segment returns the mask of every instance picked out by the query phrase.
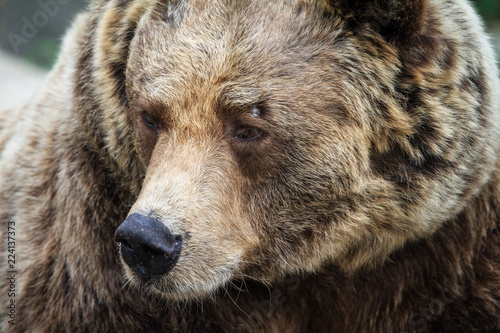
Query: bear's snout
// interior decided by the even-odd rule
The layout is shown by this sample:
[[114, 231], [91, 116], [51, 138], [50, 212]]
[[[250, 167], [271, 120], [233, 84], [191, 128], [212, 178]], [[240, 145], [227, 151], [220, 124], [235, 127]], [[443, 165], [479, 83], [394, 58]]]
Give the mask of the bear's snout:
[[167, 227], [155, 218], [135, 213], [129, 216], [120, 226], [116, 231], [115, 236], [115, 241], [119, 244], [122, 257], [125, 262], [135, 274], [144, 282], [148, 282], [152, 277], [166, 274], [172, 270], [176, 263], [179, 257], [182, 243], [182, 237], [172, 235]]

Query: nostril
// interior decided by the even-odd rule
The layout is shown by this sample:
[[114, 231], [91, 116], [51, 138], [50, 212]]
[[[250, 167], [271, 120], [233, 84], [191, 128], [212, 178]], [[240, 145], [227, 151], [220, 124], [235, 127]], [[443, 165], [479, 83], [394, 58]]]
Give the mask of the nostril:
[[116, 242], [120, 245], [125, 244], [129, 245], [126, 239], [123, 235], [118, 235], [116, 232], [115, 234], [115, 242]]
[[122, 249], [127, 249], [125, 250], [133, 251], [133, 248], [132, 247], [127, 241], [123, 240], [121, 241], [117, 241], [117, 242]]

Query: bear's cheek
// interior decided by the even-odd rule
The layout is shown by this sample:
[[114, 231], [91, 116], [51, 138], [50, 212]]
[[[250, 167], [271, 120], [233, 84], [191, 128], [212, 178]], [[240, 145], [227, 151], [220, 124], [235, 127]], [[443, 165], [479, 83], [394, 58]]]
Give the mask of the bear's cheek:
[[[246, 261], [250, 263], [245, 274], [264, 281], [284, 273], [291, 273], [305, 267], [312, 272], [328, 261], [336, 259], [352, 245], [350, 233], [356, 234], [357, 230], [367, 223], [361, 204], [365, 188], [369, 182], [370, 173], [368, 145], [361, 131], [347, 128], [339, 129], [335, 124], [325, 128], [310, 128], [306, 133], [321, 133], [316, 136], [301, 137], [297, 136], [280, 149], [281, 155], [274, 162], [275, 169], [263, 178], [252, 181], [244, 191], [245, 213], [260, 236], [259, 249], [250, 255]], [[334, 132], [336, 136], [321, 135], [322, 131]], [[348, 198], [361, 198], [356, 201]], [[340, 239], [340, 233], [346, 236]]]

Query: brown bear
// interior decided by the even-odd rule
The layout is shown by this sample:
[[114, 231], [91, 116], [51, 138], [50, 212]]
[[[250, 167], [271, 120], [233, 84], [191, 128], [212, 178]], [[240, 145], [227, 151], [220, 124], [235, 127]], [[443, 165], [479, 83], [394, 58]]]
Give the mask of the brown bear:
[[65, 38], [61, 54], [43, 90], [27, 107], [0, 113], [0, 209], [2, 258], [1, 301], [1, 332], [500, 332], [500, 123], [499, 82], [494, 56], [481, 23], [467, 0], [93, 0]]

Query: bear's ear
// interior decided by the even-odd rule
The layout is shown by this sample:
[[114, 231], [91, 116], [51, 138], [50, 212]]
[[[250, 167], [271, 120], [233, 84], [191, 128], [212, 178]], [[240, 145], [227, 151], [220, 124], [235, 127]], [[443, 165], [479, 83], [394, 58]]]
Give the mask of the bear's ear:
[[324, 0], [331, 11], [337, 16], [339, 16], [347, 22], [351, 27], [361, 27], [364, 29], [370, 29], [380, 34], [390, 40], [399, 40], [419, 34], [423, 30], [428, 19], [427, 14], [428, 0]]

